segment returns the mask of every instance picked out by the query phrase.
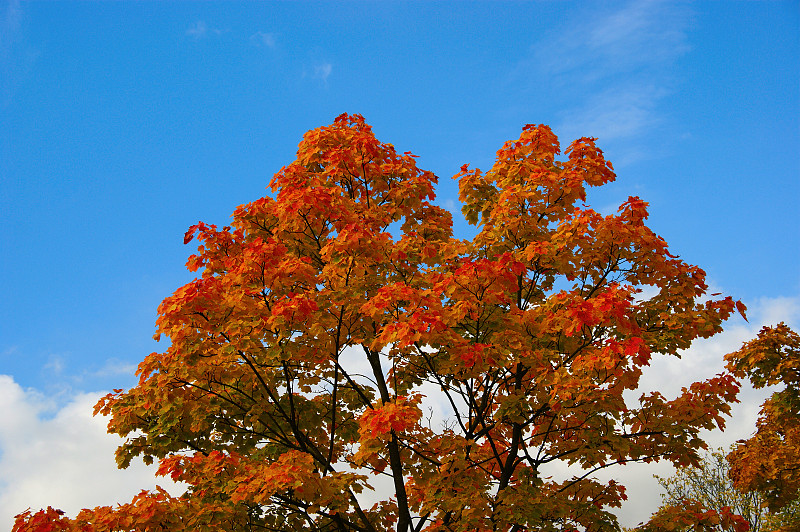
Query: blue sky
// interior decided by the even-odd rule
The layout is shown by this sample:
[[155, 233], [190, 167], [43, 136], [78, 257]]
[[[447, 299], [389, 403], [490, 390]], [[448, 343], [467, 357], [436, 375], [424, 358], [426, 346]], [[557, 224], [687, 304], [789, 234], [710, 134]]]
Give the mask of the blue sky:
[[[651, 203], [651, 226], [687, 261], [705, 268], [715, 289], [741, 299], [756, 313], [752, 324], [733, 323], [735, 342], [755, 333], [759, 320], [800, 320], [800, 7], [797, 2], [566, 2], [124, 3], [18, 2], [0, 1], [0, 292], [4, 296], [0, 326], [0, 398], [31, 415], [20, 425], [0, 422], [0, 431], [23, 426], [34, 432], [66, 415], [90, 393], [132, 385], [135, 364], [159, 345], [151, 340], [158, 302], [190, 278], [183, 264], [193, 249], [182, 245], [184, 231], [199, 220], [224, 225], [235, 207], [263, 195], [271, 175], [291, 161], [304, 131], [331, 123], [340, 112], [363, 113], [379, 139], [419, 155], [418, 164], [440, 176], [440, 203], [458, 213], [456, 183], [449, 178], [465, 163], [488, 169], [498, 148], [528, 123], [550, 124], [565, 146], [577, 136], [594, 136], [617, 170], [618, 180], [589, 196], [595, 209], [610, 211], [632, 194]], [[4, 511], [1, 475], [15, 474], [0, 453], [0, 511]], [[6, 458], [21, 439], [0, 438]], [[468, 237], [471, 229], [457, 221], [456, 233]], [[724, 341], [706, 352], [723, 353]]]

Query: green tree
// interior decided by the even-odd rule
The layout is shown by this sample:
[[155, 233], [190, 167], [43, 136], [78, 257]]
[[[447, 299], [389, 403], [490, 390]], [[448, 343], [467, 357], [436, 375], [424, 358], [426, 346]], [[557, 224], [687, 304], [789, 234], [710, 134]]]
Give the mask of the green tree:
[[773, 532], [787, 526], [800, 516], [800, 500], [793, 501], [779, 512], [770, 512], [765, 497], [756, 491], [742, 491], [736, 488], [730, 478], [730, 466], [723, 448], [706, 453], [698, 467], [686, 467], [678, 469], [675, 475], [668, 478], [656, 477], [664, 490], [663, 501], [664, 505], [677, 505], [686, 500], [692, 500], [709, 509], [717, 509], [728, 506], [733, 513], [741, 516], [749, 523], [751, 532]]

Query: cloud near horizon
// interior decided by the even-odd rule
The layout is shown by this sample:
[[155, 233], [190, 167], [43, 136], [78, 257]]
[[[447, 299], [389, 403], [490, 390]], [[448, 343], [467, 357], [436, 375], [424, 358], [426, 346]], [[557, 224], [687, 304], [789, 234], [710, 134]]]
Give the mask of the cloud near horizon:
[[35, 390], [24, 389], [9, 375], [0, 375], [0, 410], [4, 413], [0, 418], [0, 530], [11, 530], [15, 515], [29, 508], [35, 510], [49, 506], [57, 507], [73, 517], [82, 508], [116, 504], [128, 501], [143, 489], [152, 489], [158, 484], [176, 495], [181, 491], [170, 479], [155, 477], [156, 466], [146, 466], [140, 461], [135, 461], [126, 471], [117, 469], [113, 452], [122, 441], [118, 436], [106, 434], [106, 418], [92, 416], [93, 406], [104, 393], [74, 393], [62, 404], [54, 397], [48, 397]]

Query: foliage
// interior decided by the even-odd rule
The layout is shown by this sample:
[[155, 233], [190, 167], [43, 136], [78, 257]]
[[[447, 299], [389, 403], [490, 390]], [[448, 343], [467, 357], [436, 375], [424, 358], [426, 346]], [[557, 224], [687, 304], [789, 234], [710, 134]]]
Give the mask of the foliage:
[[775, 327], [764, 327], [759, 333], [757, 338], [747, 343], [740, 350], [725, 356], [729, 369], [740, 378], [748, 377], [756, 388], [773, 385], [784, 385], [783, 389], [775, 392], [762, 406], [755, 434], [747, 440], [742, 440], [728, 456], [731, 465], [730, 475], [736, 486], [743, 490], [756, 490], [764, 496], [769, 507], [776, 510], [783, 508], [800, 497], [800, 407], [800, 336], [782, 322]]
[[764, 498], [760, 493], [753, 491], [743, 492], [734, 487], [729, 477], [730, 468], [723, 449], [708, 453], [697, 468], [680, 468], [675, 475], [669, 478], [656, 477], [665, 491], [664, 500], [665, 505], [678, 505], [683, 501], [691, 500], [708, 509], [716, 509], [727, 507], [735, 514], [741, 516], [748, 522], [751, 532], [769, 532], [778, 530], [790, 524], [800, 513], [800, 500], [795, 500], [780, 512], [772, 513], [767, 510]]
[[[636, 389], [643, 369], [654, 355], [676, 355], [696, 338], [713, 336], [741, 302], [706, 297], [705, 272], [669, 253], [666, 242], [645, 225], [647, 203], [633, 196], [607, 217], [585, 206], [586, 186], [601, 186], [616, 177], [591, 137], [573, 141], [559, 162], [559, 142], [547, 126], [525, 126], [518, 140], [505, 143], [488, 173], [463, 167], [458, 175], [463, 214], [480, 230], [472, 241], [453, 239], [450, 213], [432, 203], [437, 176], [416, 167], [415, 156], [378, 141], [360, 115], [342, 115], [331, 125], [306, 133], [293, 163], [279, 171], [271, 181], [273, 194], [236, 208], [230, 228], [197, 223], [185, 236], [201, 243], [187, 267], [203, 273], [162, 302], [156, 331], [171, 341], [165, 352], [148, 355], [138, 368], [139, 384], [128, 391], [117, 390], [100, 401], [95, 412], [110, 416], [109, 431], [128, 437], [116, 453], [119, 466], [126, 467], [135, 456], [159, 463], [158, 473], [189, 484], [184, 496], [146, 492], [122, 507], [85, 510], [73, 520], [45, 512], [21, 514], [13, 530], [34, 531], [44, 521], [58, 530], [291, 530], [426, 531], [617, 530], [616, 519], [609, 511], [626, 498], [623, 485], [593, 479], [595, 471], [633, 461], [669, 460], [677, 466], [696, 465], [704, 445], [698, 431], [721, 426], [739, 387], [732, 375], [723, 374], [689, 385], [673, 400], [651, 390], [632, 402], [622, 392]], [[572, 464], [580, 472], [566, 479], [548, 476], [557, 462]], [[730, 515], [722, 513], [723, 525], [739, 526]], [[392, 488], [371, 490], [386, 478]]]

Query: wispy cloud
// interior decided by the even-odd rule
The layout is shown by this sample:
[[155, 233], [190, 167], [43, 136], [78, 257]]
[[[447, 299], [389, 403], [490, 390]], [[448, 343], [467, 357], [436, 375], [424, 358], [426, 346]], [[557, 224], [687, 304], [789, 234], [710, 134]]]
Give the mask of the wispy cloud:
[[219, 35], [223, 33], [220, 29], [208, 26], [204, 21], [197, 20], [192, 26], [187, 29], [185, 33], [189, 36], [197, 40], [204, 38], [210, 35]]
[[257, 45], [261, 46], [265, 46], [268, 48], [275, 48], [277, 41], [277, 35], [274, 33], [270, 33], [258, 31], [250, 37], [251, 42]]
[[590, 98], [580, 106], [573, 108], [562, 113], [562, 122], [558, 128], [559, 132], [567, 138], [572, 139], [583, 136], [594, 136], [606, 141], [635, 136], [659, 123], [661, 119], [656, 110], [658, 101], [668, 92], [662, 87], [651, 85], [638, 85], [634, 84], [626, 87], [608, 89]]
[[319, 79], [326, 83], [328, 78], [331, 74], [334, 66], [330, 63], [324, 62], [326, 63], [319, 63], [313, 67], [313, 76], [315, 79]]
[[645, 70], [656, 71], [662, 68], [690, 50], [687, 32], [691, 13], [679, 3], [656, 0], [632, 1], [618, 10], [606, 13], [586, 12], [584, 19], [580, 19], [547, 43], [539, 43], [536, 48], [536, 58], [552, 74], [569, 74], [584, 81], [612, 78], [622, 74]]
[[60, 376], [63, 372], [65, 368], [65, 359], [63, 355], [58, 355], [52, 354], [42, 369], [46, 370], [55, 376]]
[[109, 359], [102, 367], [90, 373], [91, 377], [102, 377], [122, 375], [127, 376], [134, 374], [137, 368], [137, 364], [135, 364], [115, 359]]
[[549, 71], [565, 83], [574, 83], [596, 95], [563, 113], [559, 130], [569, 132], [569, 138], [585, 135], [595, 136], [604, 140], [629, 139], [639, 136], [657, 126], [663, 119], [658, 105], [670, 91], [672, 83], [670, 72], [675, 60], [689, 50], [687, 33], [688, 13], [683, 7], [658, 1], [635, 1], [619, 10], [580, 24], [557, 41], [563, 61], [548, 64]]
[[29, 72], [38, 56], [38, 52], [24, 47], [22, 41], [24, 14], [19, 0], [10, 0], [0, 14], [0, 104], [4, 107], [9, 104], [20, 81]]
[[19, 352], [19, 347], [15, 345], [11, 345], [3, 350], [0, 354], [0, 356], [9, 356], [14, 355], [14, 354]]
[[193, 26], [186, 30], [186, 34], [195, 38], [199, 38], [203, 37], [207, 34], [208, 30], [206, 23], [202, 21], [196, 21]]
[[677, 82], [674, 72], [676, 60], [690, 51], [689, 34], [692, 13], [685, 4], [656, 0], [635, 0], [613, 10], [595, 4], [533, 44], [529, 55], [519, 62], [511, 77], [513, 82], [529, 87], [541, 86], [540, 80], [545, 78], [552, 93], [545, 96], [562, 100], [562, 112], [554, 129], [568, 141], [580, 136], [595, 136], [604, 141], [620, 139], [630, 140], [650, 131], [662, 124], [666, 114], [661, 105], [666, 97], [673, 92]]
[[609, 15], [590, 30], [587, 36], [587, 45], [598, 55], [609, 59], [621, 67], [634, 67], [653, 62], [669, 61], [689, 51], [690, 47], [686, 31], [689, 11], [674, 2], [668, 3], [661, 0], [636, 1], [617, 12]]
[[20, 29], [22, 16], [22, 11], [19, 0], [10, 0], [7, 4], [5, 9], [0, 18], [0, 54], [5, 58], [10, 52], [11, 44], [15, 39]]

